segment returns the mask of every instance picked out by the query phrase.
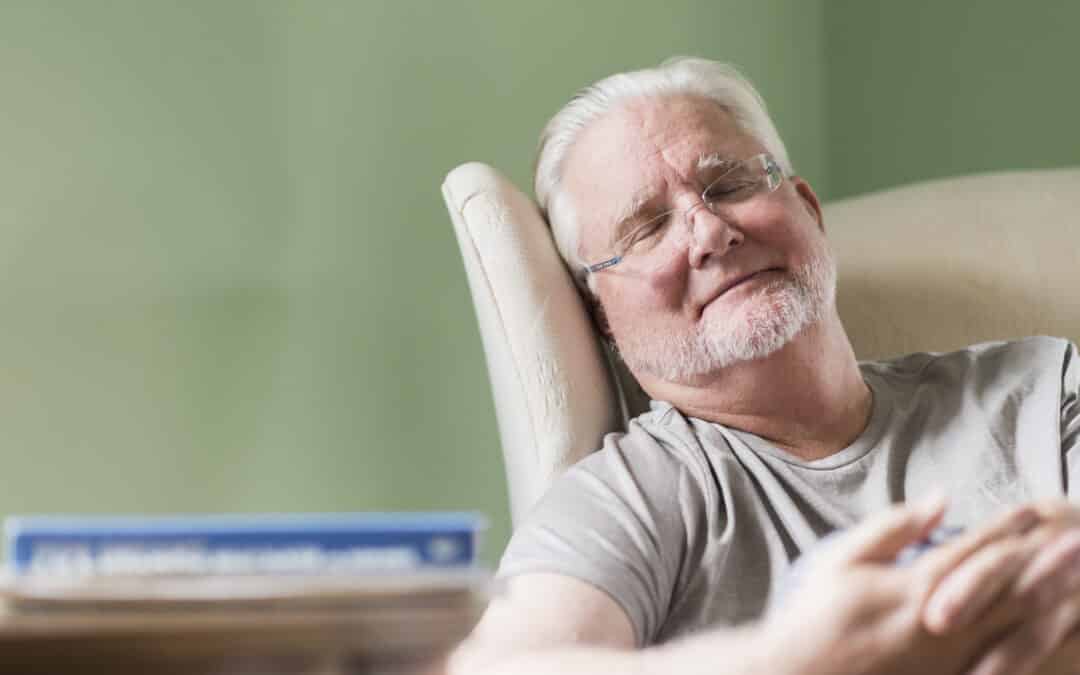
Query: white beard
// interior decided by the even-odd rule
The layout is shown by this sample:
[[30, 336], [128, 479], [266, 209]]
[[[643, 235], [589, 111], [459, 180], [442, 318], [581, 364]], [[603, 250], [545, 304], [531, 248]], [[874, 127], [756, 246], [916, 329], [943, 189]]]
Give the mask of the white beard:
[[733, 314], [715, 315], [700, 323], [690, 333], [672, 334], [646, 328], [636, 335], [621, 336], [618, 342], [619, 354], [631, 371], [648, 373], [665, 381], [683, 383], [738, 363], [763, 358], [781, 349], [803, 330], [821, 320], [835, 303], [836, 281], [836, 265], [831, 253], [825, 248], [813, 260], [789, 276], [771, 282], [746, 299]]

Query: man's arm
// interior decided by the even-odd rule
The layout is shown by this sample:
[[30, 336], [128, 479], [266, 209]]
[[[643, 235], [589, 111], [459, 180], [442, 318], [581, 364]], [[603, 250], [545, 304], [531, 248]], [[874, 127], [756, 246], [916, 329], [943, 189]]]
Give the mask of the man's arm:
[[[879, 672], [900, 673], [955, 673], [981, 651], [984, 636], [974, 629], [945, 641], [922, 629], [919, 611], [928, 592], [975, 547], [947, 549], [905, 569], [892, 566], [893, 557], [908, 544], [921, 540], [940, 520], [944, 505], [924, 504], [914, 507], [895, 508], [858, 527], [836, 553], [809, 572], [804, 592], [796, 592], [790, 605], [773, 618], [743, 627], [714, 629], [664, 645], [635, 650], [631, 621], [616, 602], [594, 587], [562, 575], [530, 574], [511, 579], [505, 592], [497, 597], [472, 635], [449, 660], [450, 675], [524, 674], [603, 675], [628, 672], [635, 675], [686, 674], [804, 675]], [[1010, 537], [1016, 530], [1016, 520], [1004, 520], [975, 543]], [[998, 568], [983, 570], [988, 577], [1002, 573]]]
[[[513, 673], [517, 675], [577, 675], [615, 674], [642, 675], [676, 672], [688, 675], [725, 672], [754, 673], [779, 673], [783, 671], [754, 664], [769, 657], [767, 650], [759, 649], [749, 630], [729, 630], [710, 635], [707, 646], [688, 639], [666, 648], [636, 649], [634, 631], [626, 612], [607, 594], [584, 582], [558, 574], [526, 574], [511, 579], [492, 602], [473, 633], [451, 658], [448, 669], [449, 675], [479, 675]], [[715, 659], [721, 652], [731, 671], [718, 671]], [[706, 650], [713, 658], [701, 658]]]
[[[562, 646], [591, 645], [599, 652], [607, 652], [605, 659], [613, 664], [622, 663], [619, 672], [635, 672], [628, 667], [634, 659], [634, 635], [630, 620], [618, 604], [607, 595], [589, 584], [564, 575], [552, 574], [525, 574], [511, 578], [492, 600], [479, 624], [451, 661], [451, 673], [482, 673], [489, 664], [499, 664], [500, 672], [506, 672], [507, 661], [516, 661], [521, 656]], [[525, 673], [534, 672], [525, 664], [516, 664], [512, 672]], [[549, 669], [537, 672], [567, 672], [564, 667], [556, 671]]]

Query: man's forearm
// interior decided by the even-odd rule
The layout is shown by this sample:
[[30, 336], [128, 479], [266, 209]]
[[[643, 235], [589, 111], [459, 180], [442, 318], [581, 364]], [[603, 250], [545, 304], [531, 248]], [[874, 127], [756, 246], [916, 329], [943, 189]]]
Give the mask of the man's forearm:
[[668, 675], [673, 672], [683, 675], [798, 675], [779, 662], [777, 650], [767, 648], [757, 628], [744, 628], [715, 630], [662, 645], [639, 650], [577, 645], [555, 646], [538, 650], [509, 652], [466, 643], [448, 660], [447, 675], [553, 675]]

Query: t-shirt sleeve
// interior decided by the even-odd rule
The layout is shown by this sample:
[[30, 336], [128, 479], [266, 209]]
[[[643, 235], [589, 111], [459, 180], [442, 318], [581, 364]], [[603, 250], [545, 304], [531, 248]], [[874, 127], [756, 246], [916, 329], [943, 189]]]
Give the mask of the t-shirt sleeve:
[[1065, 459], [1066, 474], [1065, 479], [1066, 491], [1072, 501], [1080, 500], [1080, 364], [1078, 360], [1079, 355], [1076, 343], [1070, 343], [1066, 350], [1063, 367], [1060, 432], [1062, 453]]
[[672, 604], [681, 571], [686, 569], [688, 551], [692, 548], [687, 519], [701, 518], [704, 507], [703, 488], [677, 452], [661, 443], [633, 423], [627, 435], [609, 434], [603, 448], [575, 465], [555, 483], [512, 536], [496, 576], [501, 579], [526, 573], [557, 573], [577, 578], [603, 591], [624, 609], [634, 628], [637, 646], [644, 646], [653, 642]]

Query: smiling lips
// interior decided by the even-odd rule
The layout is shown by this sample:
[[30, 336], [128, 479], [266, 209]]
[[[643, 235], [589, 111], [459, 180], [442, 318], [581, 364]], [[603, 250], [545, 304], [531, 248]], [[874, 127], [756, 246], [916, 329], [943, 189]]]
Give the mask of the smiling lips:
[[755, 278], [764, 273], [778, 271], [781, 269], [776, 267], [771, 267], [758, 270], [735, 278], [731, 280], [719, 290], [717, 294], [702, 306], [702, 310], [714, 301], [722, 297], [732, 290]]

